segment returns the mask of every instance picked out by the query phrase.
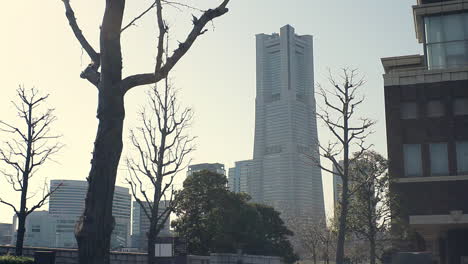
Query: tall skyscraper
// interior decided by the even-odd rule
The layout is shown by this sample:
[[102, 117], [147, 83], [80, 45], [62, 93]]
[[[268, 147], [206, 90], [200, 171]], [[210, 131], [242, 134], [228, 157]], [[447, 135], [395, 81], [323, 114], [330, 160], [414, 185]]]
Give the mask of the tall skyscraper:
[[239, 161], [235, 162], [235, 167], [229, 169], [228, 188], [229, 186], [230, 191], [238, 193], [241, 192], [245, 193], [249, 193], [248, 186], [248, 179], [252, 173], [253, 161], [251, 160], [245, 160], [243, 161]]
[[254, 145], [253, 174], [249, 179], [249, 192], [255, 201], [269, 204], [281, 211], [284, 215], [314, 217], [320, 218], [325, 216], [321, 171], [314, 163], [313, 159], [318, 159], [318, 142], [315, 112], [313, 52], [313, 38], [309, 35], [296, 35], [293, 27], [287, 25], [281, 28], [280, 34], [257, 34], [256, 39], [257, 87], [256, 92], [255, 139]]

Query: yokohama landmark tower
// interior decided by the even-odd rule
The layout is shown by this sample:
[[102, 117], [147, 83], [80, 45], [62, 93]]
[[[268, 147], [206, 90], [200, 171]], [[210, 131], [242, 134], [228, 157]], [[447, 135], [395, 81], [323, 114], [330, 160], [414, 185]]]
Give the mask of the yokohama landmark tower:
[[254, 201], [271, 205], [283, 213], [282, 217], [313, 217], [317, 219], [325, 216], [321, 171], [313, 161], [318, 159], [318, 142], [315, 112], [313, 50], [313, 38], [309, 35], [300, 36], [295, 34], [294, 30], [291, 26], [287, 25], [281, 28], [280, 34], [257, 34], [256, 39], [256, 51], [257, 77], [254, 154], [252, 175], [248, 180], [248, 190]]

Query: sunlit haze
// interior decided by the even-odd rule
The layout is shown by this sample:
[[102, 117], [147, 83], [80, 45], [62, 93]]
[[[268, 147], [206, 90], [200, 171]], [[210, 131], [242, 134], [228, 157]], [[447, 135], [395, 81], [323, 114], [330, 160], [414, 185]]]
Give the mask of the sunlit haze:
[[[337, 70], [346, 66], [359, 69], [368, 81], [363, 89], [366, 99], [359, 114], [378, 121], [370, 140], [377, 151], [386, 156], [386, 143], [382, 68], [380, 58], [423, 53], [415, 38], [411, 6], [416, 1], [400, 0], [384, 1], [366, 0], [354, 1], [332, 0], [326, 1], [304, 0], [231, 0], [229, 13], [209, 25], [208, 32], [201, 36], [171, 74], [171, 80], [178, 89], [182, 104], [193, 107], [195, 114], [195, 121], [190, 132], [197, 137], [197, 151], [192, 154], [192, 163], [213, 162], [225, 163], [226, 168], [232, 167], [235, 161], [251, 159], [253, 155], [255, 83], [255, 35], [259, 33], [271, 34], [287, 24], [291, 24], [299, 35], [314, 35], [315, 82], [326, 85], [328, 69]], [[0, 120], [15, 122], [16, 114], [11, 102], [15, 97], [15, 90], [21, 83], [26, 87], [35, 87], [50, 95], [49, 106], [56, 109], [57, 121], [53, 129], [64, 137], [60, 141], [66, 145], [52, 162], [47, 163], [33, 179], [33, 186], [42, 186], [44, 179], [66, 179], [85, 180], [90, 168], [91, 153], [97, 126], [96, 112], [97, 98], [96, 88], [80, 78], [80, 73], [90, 61], [74, 37], [66, 19], [62, 1], [10, 1], [4, 4], [0, 11], [0, 70], [2, 78], [2, 92], [0, 98]], [[156, 51], [156, 34], [154, 16], [148, 16], [123, 33], [123, 75], [153, 71]], [[78, 21], [84, 33], [94, 46], [98, 48], [99, 27], [105, 1], [80, 0], [72, 1]], [[173, 47], [180, 40], [184, 39], [191, 26], [191, 10], [178, 10], [166, 6]], [[146, 104], [145, 87], [137, 87], [131, 91], [126, 98], [125, 142], [128, 138], [128, 130], [137, 124], [137, 112]], [[152, 2], [148, 0], [127, 1], [124, 23], [128, 21]], [[325, 204], [328, 214], [331, 208], [332, 191], [331, 176], [327, 173], [323, 173]], [[0, 195], [13, 203], [19, 202], [19, 194], [12, 191], [10, 186], [0, 179]], [[12, 222], [13, 210], [0, 204], [0, 222]], [[217, 5], [219, 0], [186, 1], [203, 9]], [[319, 138], [322, 143], [331, 139], [319, 122]], [[116, 184], [123, 186], [126, 170], [121, 166]], [[179, 188], [185, 177], [185, 173], [180, 173], [176, 181]], [[129, 152], [125, 143], [123, 157]]]

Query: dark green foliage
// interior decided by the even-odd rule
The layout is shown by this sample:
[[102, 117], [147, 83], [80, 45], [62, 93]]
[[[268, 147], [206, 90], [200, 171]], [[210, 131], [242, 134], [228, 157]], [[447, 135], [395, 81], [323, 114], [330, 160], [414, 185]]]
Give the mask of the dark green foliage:
[[249, 203], [250, 197], [245, 194], [238, 194], [228, 191], [226, 187], [227, 180], [225, 176], [207, 171], [202, 171], [187, 177], [184, 183], [184, 189], [178, 192], [175, 199], [175, 213], [179, 218], [171, 223], [178, 235], [187, 239], [189, 254], [206, 255], [210, 253], [234, 253], [240, 249], [246, 254], [278, 256], [283, 257], [285, 261], [291, 263], [297, 260], [288, 238], [294, 234], [287, 229], [278, 212], [272, 208], [264, 205]]
[[8, 255], [6, 256], [0, 256], [0, 264], [32, 264], [34, 263], [34, 259], [26, 257], [19, 257]]

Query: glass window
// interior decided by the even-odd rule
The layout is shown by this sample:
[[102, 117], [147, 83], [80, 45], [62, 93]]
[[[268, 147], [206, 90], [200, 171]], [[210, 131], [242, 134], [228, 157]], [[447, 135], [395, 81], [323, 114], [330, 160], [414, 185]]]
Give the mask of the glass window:
[[409, 177], [420, 176], [422, 175], [422, 171], [421, 150], [421, 145], [419, 144], [405, 144], [404, 146], [403, 144], [404, 160], [404, 168], [405, 176]]
[[435, 176], [438, 175], [445, 175], [445, 176], [449, 174], [448, 167], [448, 157], [447, 144], [445, 143], [434, 143], [429, 145], [430, 147], [430, 161], [431, 175]]
[[427, 48], [428, 54], [428, 65], [433, 68], [442, 68], [446, 67], [445, 57], [445, 48], [443, 44], [435, 43], [437, 44], [428, 44]]
[[416, 102], [403, 102], [401, 105], [400, 111], [401, 119], [414, 119], [418, 118], [418, 111]]
[[468, 115], [468, 98], [456, 98], [454, 101], [453, 107], [453, 111], [454, 115]]
[[467, 60], [468, 53], [466, 51], [466, 43], [463, 41], [458, 41], [454, 42], [446, 43], [445, 48], [446, 65], [449, 67], [456, 67], [466, 65], [468, 61]]
[[430, 69], [437, 69], [451, 67], [460, 67], [468, 64], [468, 13], [464, 13], [462, 14], [453, 14], [438, 16], [431, 16], [425, 17], [426, 43], [428, 65]]
[[445, 36], [444, 40], [446, 41], [463, 40], [465, 39], [464, 28], [464, 24], [463, 17], [464, 19], [464, 14], [452, 14], [450, 15], [446, 15], [442, 16], [443, 29], [444, 31]]
[[427, 103], [427, 116], [430, 117], [439, 117], [444, 116], [445, 111], [444, 110], [444, 106], [441, 100], [432, 100]]
[[427, 43], [432, 43], [439, 42], [443, 41], [442, 32], [442, 17], [440, 16], [433, 16], [431, 17], [426, 17], [425, 20], [426, 40]]
[[457, 172], [459, 175], [462, 174], [467, 174], [468, 172], [468, 141], [463, 141], [459, 142], [456, 142], [456, 146], [457, 164]]

